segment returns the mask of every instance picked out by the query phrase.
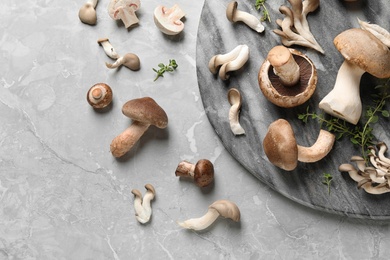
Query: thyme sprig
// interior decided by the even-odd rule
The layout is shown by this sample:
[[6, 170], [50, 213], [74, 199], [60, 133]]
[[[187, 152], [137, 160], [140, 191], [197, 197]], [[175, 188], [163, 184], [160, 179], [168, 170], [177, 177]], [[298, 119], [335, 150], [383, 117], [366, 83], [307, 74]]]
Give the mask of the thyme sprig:
[[260, 19], [262, 22], [266, 20], [269, 20], [267, 21], [271, 22], [270, 14], [269, 14], [268, 10], [265, 5], [266, 0], [256, 0], [255, 5], [256, 10], [258, 10], [262, 9], [262, 17]]
[[322, 183], [326, 185], [327, 185], [328, 194], [330, 195], [331, 189], [331, 183], [333, 179], [333, 176], [329, 173], [324, 173], [323, 176], [323, 181]]
[[170, 59], [172, 60], [169, 60], [169, 64], [168, 65], [162, 64], [164, 63], [159, 63], [158, 65], [159, 69], [158, 70], [154, 68], [153, 69], [157, 74], [155, 79], [153, 80], [156, 81], [159, 77], [163, 77], [163, 74], [168, 71], [169, 72], [173, 72], [178, 66], [178, 65], [174, 59]]

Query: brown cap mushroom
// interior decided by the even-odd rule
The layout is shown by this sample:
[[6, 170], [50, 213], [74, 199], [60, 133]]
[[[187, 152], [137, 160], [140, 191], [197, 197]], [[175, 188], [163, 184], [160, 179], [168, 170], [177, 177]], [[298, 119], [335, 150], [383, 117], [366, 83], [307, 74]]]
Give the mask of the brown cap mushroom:
[[99, 109], [107, 107], [112, 101], [113, 94], [111, 89], [110, 86], [104, 83], [97, 83], [90, 88], [87, 93], [87, 100], [90, 105], [94, 108]]
[[334, 87], [319, 103], [319, 107], [329, 114], [344, 120], [352, 124], [357, 124], [361, 116], [362, 110], [362, 105], [360, 97], [360, 80], [363, 73], [367, 72], [378, 78], [386, 78], [390, 77], [390, 52], [389, 48], [369, 31], [358, 28], [354, 28], [345, 31], [336, 36], [334, 40], [335, 45], [345, 59], [340, 68], [337, 75]]
[[304, 54], [294, 49], [283, 47], [285, 46], [275, 46], [270, 52], [267, 58], [263, 63], [258, 74], [258, 80], [261, 91], [269, 101], [278, 106], [288, 108], [300, 105], [307, 101], [313, 94], [316, 88], [317, 80], [317, 71], [312, 61]]
[[270, 124], [270, 125], [263, 141], [263, 149], [270, 162], [276, 166], [287, 171], [292, 171], [297, 167], [298, 161], [309, 163], [318, 161], [325, 157], [329, 153], [333, 146], [336, 137], [331, 133], [325, 130], [321, 129], [316, 141], [311, 147], [306, 147], [298, 145], [292, 128], [288, 121], [284, 119], [279, 119]]
[[187, 161], [183, 161], [178, 164], [175, 174], [176, 176], [192, 178], [199, 187], [205, 187], [212, 183], [214, 179], [214, 169], [213, 165], [209, 160], [205, 159], [201, 159], [195, 164], [193, 164]]
[[131, 100], [125, 103], [122, 108], [122, 113], [133, 120], [132, 124], [121, 134], [114, 138], [110, 146], [110, 149], [114, 157], [120, 157], [127, 153], [140, 138], [149, 127], [151, 124], [161, 129], [166, 128], [168, 123], [168, 118], [165, 112], [155, 101], [155, 100], [149, 97], [144, 97]]
[[233, 23], [236, 22], [242, 22], [244, 23], [252, 29], [259, 33], [263, 32], [265, 28], [264, 27], [261, 23], [260, 19], [251, 14], [237, 9], [238, 5], [237, 1], [233, 1], [228, 4], [228, 5], [226, 9], [226, 16], [229, 21]]

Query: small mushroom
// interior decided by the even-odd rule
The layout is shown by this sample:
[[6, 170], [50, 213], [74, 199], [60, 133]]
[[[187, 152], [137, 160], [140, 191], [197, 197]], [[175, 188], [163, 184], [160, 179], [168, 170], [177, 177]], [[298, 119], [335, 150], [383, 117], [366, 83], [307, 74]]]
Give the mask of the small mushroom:
[[240, 93], [238, 89], [234, 88], [230, 88], [228, 92], [228, 100], [231, 106], [229, 110], [228, 118], [229, 118], [230, 127], [234, 135], [240, 135], [245, 134], [245, 131], [241, 125], [239, 121], [239, 115], [241, 107], [242, 102], [242, 98]]
[[97, 83], [90, 88], [87, 93], [87, 100], [88, 102], [93, 108], [97, 109], [101, 109], [107, 107], [112, 101], [113, 94], [111, 89], [110, 86], [104, 83]]
[[142, 198], [142, 194], [139, 190], [135, 189], [131, 191], [134, 196], [135, 196], [134, 201], [135, 214], [137, 221], [143, 224], [147, 223], [150, 219], [152, 214], [151, 202], [155, 197], [155, 190], [152, 184], [146, 184], [145, 186], [146, 192], [144, 196]]
[[122, 20], [125, 26], [125, 28], [128, 28], [136, 24], [138, 24], [139, 20], [135, 13], [140, 7], [140, 0], [110, 0], [110, 2], [108, 6], [108, 12], [111, 18], [115, 20]]
[[288, 121], [284, 119], [278, 119], [270, 124], [263, 142], [263, 149], [270, 162], [276, 166], [287, 171], [292, 171], [297, 167], [298, 161], [308, 163], [316, 162], [324, 158], [331, 150], [335, 140], [335, 136], [328, 131], [321, 129], [315, 143], [310, 147], [305, 147], [297, 144], [294, 132]]
[[110, 63], [106, 62], [106, 63], [107, 68], [114, 69], [112, 68], [117, 68], [123, 65], [131, 70], [136, 71], [140, 69], [140, 60], [138, 56], [132, 53], [126, 53], [125, 55], [118, 58], [114, 63]]
[[264, 95], [269, 101], [278, 106], [288, 108], [300, 105], [307, 101], [313, 94], [316, 88], [317, 80], [317, 71], [313, 62], [304, 54], [294, 49], [283, 47], [285, 46], [276, 46], [271, 49], [266, 59], [263, 63], [258, 74], [258, 82], [261, 90]]
[[240, 52], [243, 47], [243, 45], [237, 45], [234, 49], [229, 52], [225, 54], [221, 54], [215, 55], [211, 58], [208, 65], [209, 69], [212, 74], [217, 74], [220, 67], [222, 65], [235, 59], [236, 59]]
[[185, 160], [179, 163], [175, 172], [175, 175], [181, 177], [188, 177], [192, 179], [193, 179], [197, 186], [201, 187], [205, 187], [212, 183], [214, 180], [214, 167], [212, 163], [208, 160], [206, 159], [201, 159], [195, 164], [189, 162]]
[[110, 150], [114, 157], [120, 157], [127, 153], [141, 137], [151, 124], [161, 129], [166, 128], [168, 123], [168, 118], [165, 112], [155, 101], [155, 100], [149, 97], [144, 97], [131, 100], [125, 103], [122, 108], [122, 113], [133, 120], [132, 124], [123, 132], [112, 140], [110, 147]]
[[203, 230], [209, 227], [220, 217], [228, 218], [236, 222], [240, 222], [240, 211], [237, 205], [231, 201], [227, 200], [217, 200], [208, 207], [208, 211], [202, 217], [189, 219], [182, 222], [178, 222], [179, 225], [184, 228], [199, 231]]
[[319, 103], [319, 107], [327, 113], [353, 124], [357, 124], [361, 116], [362, 110], [362, 103], [360, 97], [360, 83], [361, 77], [365, 72], [369, 73], [378, 78], [386, 78], [390, 77], [390, 52], [389, 48], [370, 32], [359, 28], [353, 28], [345, 31], [336, 36], [334, 40], [335, 45], [345, 59], [340, 68], [337, 75], [334, 87]]
[[226, 11], [226, 16], [229, 21], [233, 23], [236, 22], [242, 22], [254, 30], [259, 33], [263, 32], [265, 29], [263, 25], [261, 23], [260, 19], [251, 14], [247, 12], [243, 11], [237, 9], [238, 5], [237, 1], [233, 1], [228, 4]]
[[96, 10], [95, 10], [98, 0], [89, 0], [79, 9], [79, 13], [78, 13], [80, 21], [86, 24], [93, 25], [95, 25], [97, 21], [97, 19]]
[[154, 20], [155, 24], [161, 32], [162, 32], [167, 35], [176, 35], [180, 33], [180, 32], [184, 30], [184, 24], [181, 20], [185, 15], [185, 14], [180, 7], [176, 4], [170, 8], [160, 5], [155, 8], [154, 13]]
[[97, 41], [99, 45], [103, 47], [103, 49], [108, 57], [112, 58], [113, 59], [118, 59], [119, 57], [119, 56], [110, 42], [108, 38], [101, 38]]

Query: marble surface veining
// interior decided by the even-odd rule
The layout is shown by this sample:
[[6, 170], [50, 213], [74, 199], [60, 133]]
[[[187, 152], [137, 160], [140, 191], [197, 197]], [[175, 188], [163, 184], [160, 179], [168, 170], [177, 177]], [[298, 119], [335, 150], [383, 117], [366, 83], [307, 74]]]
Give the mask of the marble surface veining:
[[[76, 15], [84, 1], [34, 0], [19, 1], [1, 0], [0, 6], [0, 259], [209, 259], [386, 259], [389, 253], [390, 232], [388, 222], [360, 220], [322, 212], [305, 207], [282, 196], [250, 174], [227, 150], [210, 124], [203, 105], [196, 75], [196, 51], [197, 33], [204, 1], [142, 1], [141, 9], [137, 13], [140, 20], [139, 26], [126, 30], [123, 25], [112, 20], [107, 13], [108, 0], [100, 0], [97, 6], [98, 23], [94, 26], [82, 24]], [[109, 150], [110, 141], [130, 124], [130, 120], [122, 115], [121, 107], [128, 99], [151, 95], [164, 109], [170, 120], [166, 130], [151, 128], [124, 159], [114, 159]], [[181, 229], [175, 222], [202, 215], [210, 204], [217, 199], [230, 199], [240, 207], [242, 219], [238, 224], [221, 218], [208, 230], [199, 233]], [[214, 163], [217, 179], [212, 187], [202, 190], [189, 181], [175, 177], [174, 172], [180, 160], [196, 161], [206, 157]], [[173, 37], [164, 36], [153, 24], [153, 9], [160, 4], [171, 6], [177, 2], [186, 13], [184, 33]], [[102, 37], [108, 37], [118, 53], [134, 52], [141, 58], [141, 71], [134, 72], [125, 68], [110, 70], [105, 67], [105, 62], [110, 61], [96, 41]], [[151, 182], [156, 188], [156, 198], [152, 203], [153, 213], [151, 221], [148, 225], [139, 225], [134, 216], [132, 189], [137, 188], [144, 192], [143, 185]], [[105, 82], [112, 87], [114, 94], [113, 107], [103, 113], [94, 111], [86, 101], [86, 92], [96, 82]], [[151, 69], [173, 57], [179, 65], [177, 71], [153, 82], [155, 75]]]

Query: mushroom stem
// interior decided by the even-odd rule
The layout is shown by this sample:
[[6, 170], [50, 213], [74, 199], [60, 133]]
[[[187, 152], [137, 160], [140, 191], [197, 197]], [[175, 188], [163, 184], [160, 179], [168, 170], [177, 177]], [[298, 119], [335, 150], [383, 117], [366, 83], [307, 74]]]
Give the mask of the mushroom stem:
[[205, 229], [209, 227], [219, 216], [219, 215], [218, 211], [212, 208], [209, 208], [206, 214], [201, 217], [197, 218], [192, 218], [182, 222], [178, 222], [178, 224], [182, 227], [187, 229], [191, 229], [196, 231], [200, 231]]
[[172, 22], [176, 24], [180, 24], [183, 22], [179, 21], [185, 16], [185, 12], [180, 8], [178, 4], [174, 4], [171, 8], [163, 7], [162, 8], [162, 13], [163, 11], [164, 15], [167, 15], [169, 20], [174, 21]]
[[239, 91], [235, 88], [231, 88], [228, 92], [228, 100], [231, 106], [229, 110], [229, 114], [228, 115], [230, 127], [234, 135], [240, 135], [245, 134], [245, 131], [241, 125], [239, 121], [239, 115], [241, 107], [241, 95]]
[[120, 157], [127, 153], [141, 137], [149, 127], [150, 125], [151, 124], [147, 124], [137, 121], [133, 121], [133, 122], [126, 130], [116, 137], [115, 137], [111, 143], [110, 148], [112, 154], [116, 157]]
[[297, 145], [298, 149], [298, 161], [304, 162], [307, 163], [316, 162], [320, 160], [326, 156], [329, 153], [333, 146], [333, 144], [335, 140], [335, 135], [334, 135], [328, 131], [321, 129], [318, 137], [315, 143], [310, 147], [302, 147], [304, 146]]
[[293, 56], [289, 49], [284, 46], [278, 45], [280, 46], [276, 46], [269, 51], [267, 58], [272, 66], [273, 66], [273, 70], [275, 74], [279, 77], [279, 79], [284, 86], [293, 86], [299, 81], [300, 77], [300, 68]]
[[178, 165], [176, 171], [175, 170], [175, 175], [181, 177], [189, 177], [194, 178], [194, 176], [195, 164], [191, 163], [187, 161], [181, 161]]
[[359, 89], [360, 81], [361, 77], [365, 71], [352, 63], [345, 60], [341, 66], [338, 72], [334, 88], [321, 100], [319, 104], [319, 108], [323, 109], [327, 113], [334, 116], [342, 119], [356, 125], [360, 118], [362, 111], [362, 104], [360, 98], [360, 93]]
[[113, 59], [118, 59], [119, 57], [119, 56], [112, 45], [107, 38], [103, 38], [98, 40], [98, 44], [100, 44], [105, 52], [107, 56]]

